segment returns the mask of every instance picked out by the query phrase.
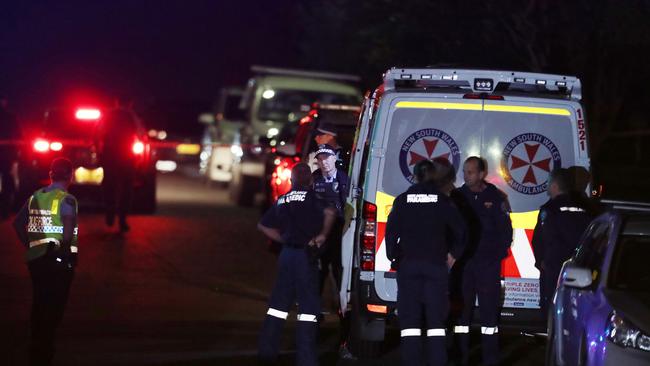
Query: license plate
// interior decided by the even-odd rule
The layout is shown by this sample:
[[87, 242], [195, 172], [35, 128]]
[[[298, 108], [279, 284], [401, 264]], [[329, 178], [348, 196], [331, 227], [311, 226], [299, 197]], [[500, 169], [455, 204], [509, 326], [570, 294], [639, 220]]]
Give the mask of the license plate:
[[90, 169], [88, 168], [80, 167], [75, 170], [75, 183], [80, 184], [95, 185], [99, 185], [102, 183], [104, 175], [103, 168], [99, 167], [99, 168]]

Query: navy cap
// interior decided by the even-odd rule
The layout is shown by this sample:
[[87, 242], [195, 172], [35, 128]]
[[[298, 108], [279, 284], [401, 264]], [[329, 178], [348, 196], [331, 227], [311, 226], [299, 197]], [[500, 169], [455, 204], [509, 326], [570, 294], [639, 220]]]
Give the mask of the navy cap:
[[326, 154], [330, 156], [335, 156], [336, 154], [335, 150], [334, 149], [331, 145], [323, 144], [324, 145], [319, 145], [317, 150], [315, 154], [315, 156], [318, 156], [320, 154]]
[[336, 130], [333, 125], [325, 122], [321, 123], [317, 129], [317, 131], [321, 134], [327, 134], [333, 136], [337, 136]]

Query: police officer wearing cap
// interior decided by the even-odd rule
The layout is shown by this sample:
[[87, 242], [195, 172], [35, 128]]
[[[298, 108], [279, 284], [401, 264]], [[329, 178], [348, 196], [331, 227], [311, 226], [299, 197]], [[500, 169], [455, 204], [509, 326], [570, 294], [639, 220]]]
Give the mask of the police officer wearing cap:
[[541, 206], [532, 242], [536, 262], [535, 266], [540, 270], [540, 306], [543, 319], [547, 317], [549, 303], [552, 299], [562, 264], [572, 256], [583, 233], [592, 219], [591, 211], [585, 199], [579, 194], [571, 191], [572, 181], [569, 171], [563, 168], [558, 168], [550, 173], [547, 192], [551, 199]]
[[62, 319], [77, 261], [77, 200], [66, 191], [72, 181], [73, 167], [71, 162], [64, 158], [57, 158], [52, 162], [50, 172], [51, 184], [35, 192], [17, 214], [13, 225], [20, 240], [28, 249], [25, 256], [31, 277], [33, 289], [33, 300], [31, 314], [31, 328], [30, 359], [31, 365], [50, 365], [55, 352], [54, 343], [56, 330]]
[[296, 331], [297, 365], [317, 365], [316, 339], [318, 326], [317, 319], [320, 313], [319, 278], [317, 263], [317, 255], [325, 241], [335, 219], [336, 214], [335, 209], [323, 206], [322, 202], [318, 200], [312, 188], [312, 177], [310, 167], [305, 163], [299, 163], [293, 167], [291, 175], [292, 190], [278, 199], [277, 203], [266, 212], [257, 226], [267, 237], [283, 244], [279, 257], [277, 279], [271, 296], [267, 313], [260, 336], [259, 345], [259, 356], [262, 361], [274, 361], [277, 357], [283, 325], [292, 306], [297, 303], [298, 309]]
[[512, 241], [513, 232], [509, 215], [510, 209], [506, 194], [492, 184], [485, 181], [487, 173], [487, 162], [480, 157], [472, 156], [466, 159], [463, 168], [465, 184], [451, 195], [461, 195], [467, 207], [460, 207], [468, 224], [469, 234], [468, 250], [459, 263], [462, 267], [461, 280], [461, 288], [463, 304], [462, 312], [454, 331], [458, 339], [458, 344], [461, 358], [460, 363], [467, 366], [469, 359], [469, 328], [476, 296], [478, 299], [481, 327], [482, 358], [485, 365], [494, 365], [499, 363], [498, 333], [499, 305], [501, 294], [500, 276], [501, 262], [507, 255]]
[[[324, 246], [323, 254], [320, 259], [320, 290], [322, 294], [328, 274], [331, 272], [336, 284], [337, 293], [340, 287], [342, 271], [341, 250], [342, 235], [344, 220], [344, 208], [349, 186], [349, 178], [344, 170], [337, 168], [337, 155], [334, 147], [330, 145], [319, 145], [315, 153], [315, 158], [318, 168], [313, 173], [314, 189], [317, 198], [327, 205], [336, 209], [336, 218], [331, 232]], [[345, 347], [345, 342], [347, 338], [349, 329], [349, 317], [343, 317], [343, 309], [339, 309], [339, 317], [341, 325], [340, 342], [342, 354], [347, 354]]]
[[332, 231], [325, 245], [325, 251], [321, 259], [321, 291], [325, 280], [329, 270], [329, 265], [332, 264], [332, 271], [337, 282], [340, 283], [341, 269], [341, 240], [343, 220], [343, 210], [348, 191], [349, 179], [345, 171], [336, 167], [336, 163], [337, 159], [335, 149], [330, 145], [320, 145], [316, 151], [315, 157], [318, 169], [313, 172], [313, 184], [316, 197], [326, 205], [336, 208], [336, 220]]
[[325, 122], [321, 122], [315, 131], [314, 142], [315, 140], [317, 148], [315, 151], [311, 152], [309, 157], [311, 162], [315, 158], [316, 152], [320, 146], [324, 145], [328, 145], [335, 152], [336, 158], [336, 167], [340, 169], [345, 169], [342, 153], [343, 155], [342, 148], [337, 141], [337, 135], [336, 128], [332, 124]]
[[[387, 256], [392, 262], [397, 262], [397, 278], [398, 288], [397, 303], [401, 333], [401, 343], [400, 352], [403, 365], [421, 365], [425, 359], [427, 365], [446, 365], [447, 361], [445, 324], [448, 311], [448, 271], [464, 251], [466, 243], [465, 235], [466, 227], [463, 218], [447, 196], [440, 192], [430, 179], [435, 168], [431, 161], [424, 160], [415, 165], [414, 172], [417, 183], [396, 198], [388, 218], [386, 232], [386, 242]], [[425, 338], [426, 356], [421, 353], [423, 338]], [[423, 332], [422, 325], [427, 326]]]

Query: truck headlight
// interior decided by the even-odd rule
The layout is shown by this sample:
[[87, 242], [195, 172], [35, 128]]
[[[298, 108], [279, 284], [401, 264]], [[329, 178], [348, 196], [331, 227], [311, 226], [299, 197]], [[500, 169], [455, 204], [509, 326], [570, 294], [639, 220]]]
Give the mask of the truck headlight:
[[614, 312], [610, 317], [608, 323], [606, 330], [606, 336], [611, 342], [619, 346], [629, 348], [634, 348], [645, 351], [650, 351], [650, 336], [643, 333], [633, 325]]

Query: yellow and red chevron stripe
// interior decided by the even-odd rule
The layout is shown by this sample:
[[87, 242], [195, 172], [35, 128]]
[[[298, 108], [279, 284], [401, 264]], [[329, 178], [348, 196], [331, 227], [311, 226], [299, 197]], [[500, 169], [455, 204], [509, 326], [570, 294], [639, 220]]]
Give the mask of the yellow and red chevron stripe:
[[[538, 215], [538, 210], [535, 211], [511, 213], [511, 218], [513, 229], [513, 241], [508, 253], [508, 257], [502, 261], [502, 277], [519, 278], [529, 278], [534, 279], [539, 278], [539, 272], [534, 265], [535, 261], [532, 248], [532, 238]], [[393, 202], [395, 197], [385, 193], [378, 191], [376, 195], [377, 215], [377, 222], [375, 266], [375, 271], [390, 271], [390, 261], [386, 258], [385, 239], [385, 233], [387, 218], [392, 208]]]

